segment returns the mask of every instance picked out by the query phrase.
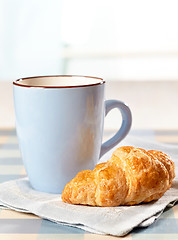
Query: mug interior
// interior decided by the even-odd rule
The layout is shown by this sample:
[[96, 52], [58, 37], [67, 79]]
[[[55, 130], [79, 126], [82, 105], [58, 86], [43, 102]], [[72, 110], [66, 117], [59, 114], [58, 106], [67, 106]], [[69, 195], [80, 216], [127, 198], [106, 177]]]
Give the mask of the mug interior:
[[103, 82], [105, 81], [101, 78], [84, 76], [70, 76], [68, 75], [64, 76], [60, 75], [58, 76], [43, 76], [39, 77], [23, 78], [17, 80], [13, 82], [13, 84], [26, 87], [48, 87], [46, 88], [55, 87], [61, 88], [68, 87], [78, 87], [96, 85], [105, 83]]

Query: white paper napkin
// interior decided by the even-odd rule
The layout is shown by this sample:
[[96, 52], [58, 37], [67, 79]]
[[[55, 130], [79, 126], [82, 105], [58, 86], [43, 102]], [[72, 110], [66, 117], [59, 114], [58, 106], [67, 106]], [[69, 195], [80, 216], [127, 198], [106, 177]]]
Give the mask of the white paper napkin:
[[[61, 198], [59, 194], [50, 194], [38, 192], [32, 189], [30, 184], [27, 178], [20, 179], [11, 181], [0, 184], [0, 205], [4, 208], [9, 208], [17, 211], [33, 213], [41, 217], [52, 221], [58, 223], [76, 227], [95, 233], [102, 234], [108, 234], [118, 236], [122, 236], [128, 233], [137, 226], [142, 227], [148, 226], [154, 222], [161, 214], [167, 206], [172, 206], [178, 199], [178, 179], [174, 180], [172, 188], [165, 193], [163, 197], [156, 201], [145, 204], [140, 204], [136, 206], [103, 207], [96, 207], [73, 205], [62, 202]], [[172, 157], [176, 165], [176, 174], [177, 176], [178, 154], [178, 147], [169, 145], [164, 145], [145, 141], [131, 137], [127, 137], [120, 145], [130, 145], [149, 149], [162, 150]], [[108, 160], [114, 150], [113, 149], [105, 156], [100, 160], [103, 161]]]

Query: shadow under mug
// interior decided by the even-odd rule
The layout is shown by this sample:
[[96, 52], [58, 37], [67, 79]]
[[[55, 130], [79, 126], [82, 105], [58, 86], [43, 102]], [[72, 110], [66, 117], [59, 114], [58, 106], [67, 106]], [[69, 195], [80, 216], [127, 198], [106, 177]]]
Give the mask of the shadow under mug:
[[[122, 102], [117, 100], [108, 100], [104, 101], [104, 95], [105, 81], [100, 78], [93, 77], [58, 75], [60, 76], [49, 76], [35, 77], [19, 79], [13, 82], [14, 101], [16, 120], [16, 128], [19, 145], [24, 165], [31, 184], [33, 188], [39, 191], [51, 193], [61, 193], [66, 183], [70, 181], [79, 171], [86, 169], [93, 169], [100, 157], [122, 140], [126, 136], [130, 129], [132, 120], [130, 108]], [[112, 108], [118, 108], [122, 116], [122, 125], [116, 134], [110, 139], [102, 144], [104, 117]]]

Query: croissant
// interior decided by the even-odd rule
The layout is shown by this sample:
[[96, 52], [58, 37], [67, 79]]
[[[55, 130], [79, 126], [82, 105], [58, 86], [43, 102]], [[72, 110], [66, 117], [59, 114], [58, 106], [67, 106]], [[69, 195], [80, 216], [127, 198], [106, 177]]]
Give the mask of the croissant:
[[98, 164], [93, 171], [89, 170], [82, 171], [77, 174], [76, 177], [66, 184], [61, 197], [63, 201], [67, 203], [106, 207], [124, 205], [134, 205], [143, 202], [148, 202], [159, 199], [171, 186], [172, 181], [175, 176], [175, 167], [174, 163], [169, 156], [162, 152], [153, 150], [147, 151], [143, 149], [130, 146], [123, 146], [114, 151], [111, 158], [105, 163]]

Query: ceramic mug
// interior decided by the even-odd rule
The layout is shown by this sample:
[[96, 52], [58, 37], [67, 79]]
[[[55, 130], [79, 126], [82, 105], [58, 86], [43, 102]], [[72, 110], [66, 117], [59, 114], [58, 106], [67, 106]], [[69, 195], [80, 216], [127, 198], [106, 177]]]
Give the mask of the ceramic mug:
[[[39, 191], [51, 193], [61, 193], [66, 183], [70, 181], [79, 171], [86, 169], [93, 169], [99, 158], [123, 139], [129, 131], [131, 126], [131, 112], [127, 105], [120, 101], [116, 100], [108, 100], [104, 101], [104, 94], [105, 82], [102, 78], [78, 76], [49, 76], [35, 77], [19, 79], [13, 82], [14, 101], [16, 120], [16, 128], [21, 154], [28, 177], [33, 188]], [[102, 144], [104, 116], [113, 108], [118, 108], [122, 116], [122, 125], [116, 134], [109, 140]]]

